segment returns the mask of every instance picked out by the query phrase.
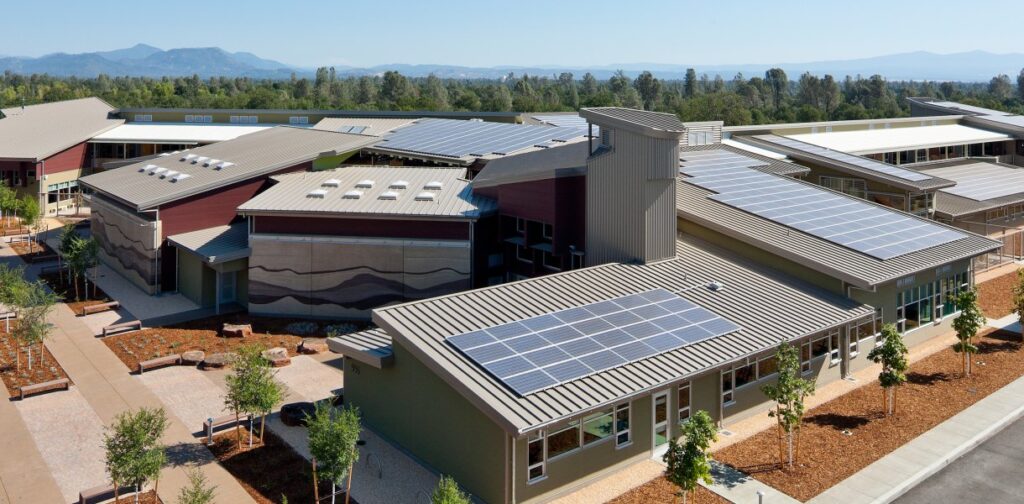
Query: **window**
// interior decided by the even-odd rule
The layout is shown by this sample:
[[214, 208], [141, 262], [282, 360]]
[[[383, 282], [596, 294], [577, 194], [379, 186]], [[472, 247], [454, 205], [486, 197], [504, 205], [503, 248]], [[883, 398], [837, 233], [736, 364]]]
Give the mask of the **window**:
[[258, 124], [258, 116], [254, 115], [242, 116], [233, 115], [229, 117], [229, 122], [237, 124]]
[[708, 131], [697, 131], [687, 133], [687, 142], [688, 146], [708, 145], [713, 143], [713, 133]]
[[801, 369], [802, 373], [806, 374], [811, 372], [811, 342], [806, 342], [801, 347]]
[[758, 371], [759, 379], [763, 379], [772, 375], [778, 371], [778, 363], [775, 355], [758, 360]]
[[967, 272], [962, 272], [945, 278], [912, 287], [897, 294], [897, 328], [902, 333], [911, 331], [929, 323], [940, 321], [944, 317], [955, 313], [955, 298], [963, 289], [967, 288]]
[[631, 405], [627, 403], [619, 405], [615, 408], [615, 425], [616, 447], [620, 448], [631, 444], [630, 424], [631, 420]]
[[516, 231], [521, 234], [525, 235], [527, 227], [526, 220], [521, 218], [516, 218]]
[[545, 446], [545, 439], [542, 431], [530, 439], [528, 445], [528, 481], [535, 481], [544, 477], [546, 473]]
[[545, 268], [555, 271], [561, 271], [561, 261], [560, 257], [553, 255], [551, 252], [545, 251], [542, 254], [542, 263]]
[[733, 369], [734, 377], [734, 387], [739, 388], [756, 381], [757, 379], [756, 373], [757, 371], [755, 362]]
[[678, 419], [681, 422], [690, 418], [691, 410], [690, 411], [691, 395], [691, 387], [689, 382], [679, 385], [677, 393]]
[[135, 114], [134, 117], [134, 121], [137, 122], [152, 122], [153, 119], [152, 114]]
[[185, 123], [212, 123], [212, 115], [192, 115], [190, 114], [185, 116]]
[[516, 255], [517, 259], [523, 262], [529, 263], [533, 263], [533, 256], [532, 249], [524, 245], [516, 245]]
[[289, 116], [289, 124], [295, 125], [298, 124], [308, 124], [309, 120], [308, 116]]
[[611, 128], [602, 127], [600, 130], [600, 137], [601, 145], [605, 147], [612, 147], [614, 138], [613, 130]]
[[583, 419], [582, 438], [582, 442], [583, 446], [588, 446], [610, 438], [613, 433], [613, 412], [609, 410], [596, 413]]
[[866, 184], [864, 180], [860, 179], [826, 176], [819, 176], [819, 184], [830, 189], [860, 198], [866, 198]]
[[547, 440], [547, 459], [549, 460], [568, 453], [580, 448], [580, 425], [579, 421], [573, 421], [566, 427], [560, 430], [550, 433], [546, 436]]
[[551, 240], [553, 237], [553, 226], [550, 224], [543, 224], [542, 229], [542, 234], [543, 238]]
[[721, 376], [722, 380], [722, 401], [723, 405], [730, 405], [735, 402], [734, 395], [735, 386], [734, 385], [734, 375], [731, 369], [728, 371], [723, 371]]

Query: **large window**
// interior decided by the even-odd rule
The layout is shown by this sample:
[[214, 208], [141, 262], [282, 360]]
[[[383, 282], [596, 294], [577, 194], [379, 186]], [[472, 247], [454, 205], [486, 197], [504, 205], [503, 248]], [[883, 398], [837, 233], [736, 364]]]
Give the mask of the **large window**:
[[613, 412], [610, 410], [595, 413], [583, 419], [582, 438], [582, 442], [583, 446], [588, 446], [598, 442], [610, 438], [613, 433]]
[[967, 272], [959, 272], [940, 278], [936, 281], [910, 287], [897, 294], [897, 325], [900, 332], [908, 332], [930, 323], [938, 321], [956, 312], [955, 300], [959, 293], [968, 288], [969, 281]]
[[308, 116], [289, 116], [289, 124], [295, 125], [300, 124], [308, 124], [309, 120]]
[[861, 179], [847, 178], [828, 176], [819, 176], [819, 184], [830, 189], [860, 198], [866, 198], [866, 186], [865, 181]]
[[551, 432], [547, 435], [547, 459], [552, 459], [580, 448], [580, 425], [579, 421], [573, 421], [567, 426], [559, 430]]
[[727, 371], [723, 371], [721, 375], [722, 387], [722, 405], [732, 405], [735, 401], [735, 387], [734, 376], [732, 370]]
[[630, 425], [631, 421], [631, 407], [629, 403], [618, 405], [615, 409], [615, 426], [616, 446], [621, 448], [631, 443]]

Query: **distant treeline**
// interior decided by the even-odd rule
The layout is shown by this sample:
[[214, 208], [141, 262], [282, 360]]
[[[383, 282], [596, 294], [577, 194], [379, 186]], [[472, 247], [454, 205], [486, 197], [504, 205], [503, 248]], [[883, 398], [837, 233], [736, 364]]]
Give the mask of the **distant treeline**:
[[6, 72], [0, 80], [0, 108], [98, 95], [115, 107], [177, 107], [258, 109], [265, 108], [375, 110], [539, 111], [570, 111], [592, 106], [621, 106], [673, 113], [687, 121], [724, 120], [727, 125], [898, 117], [908, 115], [907, 96], [928, 96], [1024, 114], [1024, 69], [1014, 82], [1006, 75], [996, 76], [988, 83], [936, 82], [888, 82], [882, 76], [833, 78], [830, 74], [820, 77], [806, 73], [794, 81], [780, 69], [771, 69], [763, 76], [747, 77], [740, 74], [729, 80], [697, 74], [691, 69], [682, 80], [659, 80], [647, 71], [632, 79], [620, 72], [603, 82], [588, 73], [580, 77], [567, 72], [554, 76], [509, 75], [501, 80], [473, 80], [441, 79], [436, 77], [408, 78], [395, 71], [372, 77], [337, 77], [333, 68], [319, 68], [314, 79], [266, 80], [221, 77], [202, 79], [197, 76], [159, 79], [132, 77], [61, 78], [45, 75], [24, 76]]

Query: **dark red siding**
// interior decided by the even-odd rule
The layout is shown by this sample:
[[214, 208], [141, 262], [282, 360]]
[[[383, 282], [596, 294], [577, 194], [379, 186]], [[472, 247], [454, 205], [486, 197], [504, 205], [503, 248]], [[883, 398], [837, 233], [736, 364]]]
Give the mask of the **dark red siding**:
[[[87, 158], [88, 144], [83, 142], [51, 156], [45, 159], [45, 173], [50, 174], [79, 169], [84, 167]], [[37, 170], [37, 176], [41, 173]]]
[[585, 222], [585, 193], [586, 189], [584, 176], [574, 176], [502, 185], [496, 188], [499, 214], [552, 224], [554, 229], [553, 245], [558, 253], [562, 253], [571, 245], [575, 245], [579, 250], [584, 250]]
[[254, 219], [256, 233], [264, 233], [369, 237], [469, 240], [469, 222], [371, 219], [286, 217], [272, 216], [259, 216]]

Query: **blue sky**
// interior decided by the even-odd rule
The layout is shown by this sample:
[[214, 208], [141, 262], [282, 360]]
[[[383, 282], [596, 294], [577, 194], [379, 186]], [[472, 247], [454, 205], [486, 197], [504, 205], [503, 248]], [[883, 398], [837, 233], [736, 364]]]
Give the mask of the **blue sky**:
[[[1017, 0], [978, 0], [968, 3], [945, 0], [767, 1], [672, 1], [642, 0], [619, 1], [521, 0], [354, 0], [310, 1], [303, 0], [107, 1], [40, 0], [5, 3], [5, 27], [0, 32], [0, 55], [37, 56], [53, 52], [84, 52], [122, 48], [142, 42], [162, 48], [218, 46], [231, 51], [250, 51], [257, 55], [300, 66], [337, 65], [366, 66], [389, 63], [449, 64], [473, 66], [520, 65], [594, 66], [627, 63], [711, 64], [800, 62], [865, 57], [919, 50], [946, 53], [979, 49], [998, 53], [1024, 51], [1018, 36], [1006, 36], [1008, 27], [999, 30], [1000, 14], [1014, 16], [1021, 6]], [[693, 41], [708, 40], [702, 48]]]

